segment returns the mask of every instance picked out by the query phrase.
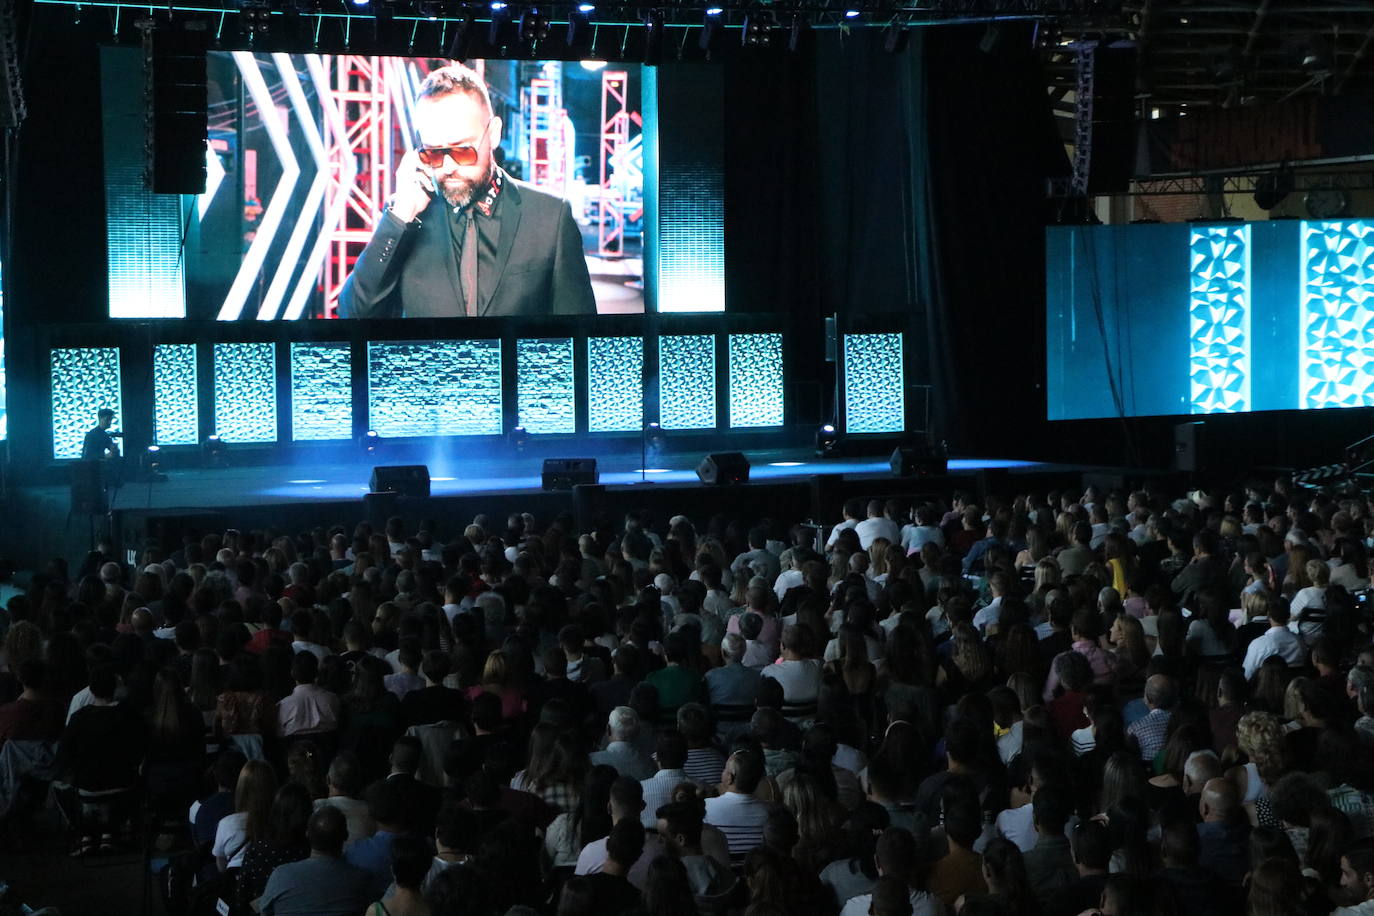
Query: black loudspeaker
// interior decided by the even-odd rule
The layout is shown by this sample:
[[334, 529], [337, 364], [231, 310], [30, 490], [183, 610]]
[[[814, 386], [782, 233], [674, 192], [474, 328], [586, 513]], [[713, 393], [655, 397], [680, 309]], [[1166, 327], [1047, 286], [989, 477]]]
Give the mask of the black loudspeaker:
[[1104, 45], [1095, 49], [1094, 58], [1091, 138], [1091, 155], [1087, 189], [1090, 194], [1128, 191], [1131, 178], [1135, 175], [1138, 144], [1138, 130], [1136, 116], [1137, 49], [1133, 47], [1112, 47]]
[[105, 488], [105, 460], [77, 460], [70, 465], [70, 505], [72, 513], [90, 515], [104, 514], [108, 509]]
[[428, 497], [430, 493], [430, 476], [426, 465], [415, 466], [378, 466], [374, 468], [370, 481], [369, 488], [373, 493], [382, 492], [394, 492], [407, 497]]
[[1200, 458], [1205, 434], [1205, 423], [1201, 421], [1191, 421], [1174, 425], [1174, 441], [1173, 470], [1180, 472], [1191, 473], [1197, 472], [1201, 464]]
[[149, 29], [145, 35], [146, 151], [147, 184], [156, 193], [199, 194], [205, 192], [208, 126], [207, 105], [207, 64], [208, 32], [203, 28], [190, 28], [175, 24]]
[[703, 484], [714, 486], [748, 483], [751, 466], [742, 452], [729, 452], [727, 453], [712, 453], [704, 457], [696, 469], [697, 476]]
[[544, 460], [542, 468], [542, 489], [547, 490], [570, 490], [579, 485], [597, 484], [599, 480], [596, 458], [549, 458]]
[[895, 477], [926, 477], [945, 474], [947, 470], [947, 458], [932, 446], [900, 446], [894, 450], [890, 458], [890, 468]]

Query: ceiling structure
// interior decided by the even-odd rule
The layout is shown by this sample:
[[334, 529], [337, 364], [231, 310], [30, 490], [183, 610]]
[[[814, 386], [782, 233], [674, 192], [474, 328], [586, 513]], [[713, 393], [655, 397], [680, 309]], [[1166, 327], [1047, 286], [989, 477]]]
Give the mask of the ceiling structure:
[[1368, 0], [1132, 0], [1088, 15], [1062, 17], [1041, 39], [1056, 104], [1071, 96], [1076, 84], [1074, 43], [1131, 41], [1139, 48], [1138, 95], [1142, 116], [1172, 115], [1189, 108], [1227, 108], [1270, 105], [1307, 93], [1336, 95], [1374, 92], [1374, 3]]

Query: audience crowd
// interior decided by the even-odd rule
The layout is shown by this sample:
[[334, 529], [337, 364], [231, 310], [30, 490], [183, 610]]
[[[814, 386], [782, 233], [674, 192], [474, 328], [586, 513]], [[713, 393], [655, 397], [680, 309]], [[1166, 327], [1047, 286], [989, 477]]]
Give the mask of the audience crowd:
[[0, 670], [0, 814], [14, 831], [51, 797], [63, 811], [73, 856], [99, 855], [151, 830], [187, 837], [159, 882], [173, 912], [407, 916], [617, 916], [836, 916], [1168, 916], [1374, 916], [1374, 657], [1366, 606], [1373, 513], [1365, 497], [1299, 490], [1285, 480], [1230, 492], [1084, 491], [924, 502], [849, 502], [833, 527], [629, 515], [579, 533], [570, 518], [478, 517], [459, 531], [431, 521], [283, 534], [231, 530], [145, 548], [132, 568], [100, 548], [74, 577], [56, 560], [7, 604]]

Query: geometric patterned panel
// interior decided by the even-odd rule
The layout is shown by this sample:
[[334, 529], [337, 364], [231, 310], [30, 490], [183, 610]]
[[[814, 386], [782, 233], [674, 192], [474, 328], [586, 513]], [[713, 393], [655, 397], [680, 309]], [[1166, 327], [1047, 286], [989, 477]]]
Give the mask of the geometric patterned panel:
[[383, 437], [500, 435], [502, 431], [501, 351], [499, 339], [480, 340], [406, 341], [368, 342], [369, 427]]
[[58, 459], [80, 458], [86, 432], [97, 425], [97, 413], [102, 407], [115, 411], [113, 430], [123, 430], [120, 376], [120, 358], [118, 348], [56, 348], [51, 351], [51, 391], [53, 438], [53, 458]]
[[214, 380], [215, 432], [224, 443], [268, 443], [277, 441], [277, 389], [275, 345], [271, 343], [217, 343], [214, 347]]
[[1334, 221], [1330, 222], [1304, 222], [1301, 227], [1302, 259], [1300, 370], [1299, 406], [1303, 408], [1374, 406], [1374, 224], [1361, 221]]
[[784, 422], [784, 396], [782, 335], [777, 333], [759, 333], [755, 334], [733, 334], [729, 336], [729, 390], [730, 428], [781, 426]]
[[667, 335], [659, 337], [660, 422], [663, 429], [691, 429], [714, 428], [716, 424], [715, 341], [714, 335]]
[[572, 338], [522, 339], [516, 341], [517, 369], [517, 424], [530, 433], [572, 433], [576, 432], [574, 344]]
[[643, 427], [643, 342], [640, 337], [591, 337], [587, 339], [588, 407], [589, 432], [639, 432]]
[[351, 346], [346, 342], [333, 343], [291, 343], [292, 442], [347, 439], [352, 437]]
[[844, 335], [844, 381], [845, 431], [849, 433], [885, 433], [904, 432], [905, 425], [904, 381], [901, 333], [860, 333]]
[[193, 344], [158, 344], [153, 349], [154, 427], [153, 443], [161, 446], [176, 445], [196, 445], [199, 441], [198, 384], [197, 347]]
[[1190, 411], [1195, 414], [1247, 411], [1251, 409], [1251, 296], [1250, 287], [1251, 233], [1249, 225], [1224, 225], [1193, 228], [1190, 240]]

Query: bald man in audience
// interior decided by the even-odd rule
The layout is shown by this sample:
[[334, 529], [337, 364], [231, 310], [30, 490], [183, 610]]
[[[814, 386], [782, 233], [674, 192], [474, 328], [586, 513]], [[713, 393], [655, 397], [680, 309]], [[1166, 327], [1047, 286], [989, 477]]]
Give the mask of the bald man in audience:
[[1199, 804], [1199, 811], [1202, 821], [1197, 828], [1201, 849], [1199, 865], [1219, 880], [1231, 886], [1240, 886], [1249, 869], [1246, 822], [1235, 786], [1228, 780], [1219, 777], [1208, 780], [1202, 787]]

